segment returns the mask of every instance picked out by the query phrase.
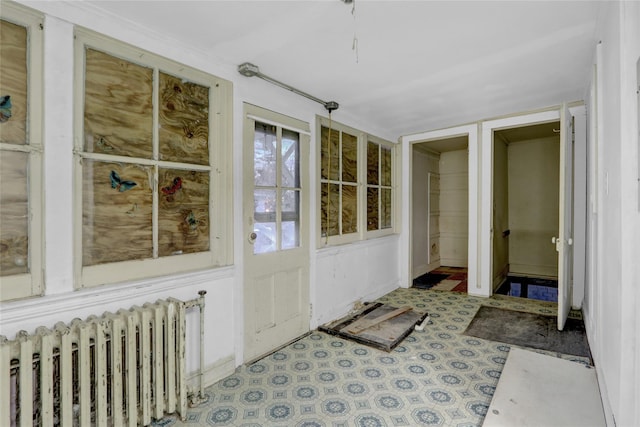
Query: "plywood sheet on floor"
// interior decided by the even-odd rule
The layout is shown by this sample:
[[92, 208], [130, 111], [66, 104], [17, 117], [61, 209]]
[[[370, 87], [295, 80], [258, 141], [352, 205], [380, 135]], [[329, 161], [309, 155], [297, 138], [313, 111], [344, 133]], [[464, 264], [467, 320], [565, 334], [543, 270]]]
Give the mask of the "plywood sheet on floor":
[[578, 363], [512, 347], [509, 354], [483, 424], [484, 427], [541, 426], [606, 426], [596, 375], [594, 368]]

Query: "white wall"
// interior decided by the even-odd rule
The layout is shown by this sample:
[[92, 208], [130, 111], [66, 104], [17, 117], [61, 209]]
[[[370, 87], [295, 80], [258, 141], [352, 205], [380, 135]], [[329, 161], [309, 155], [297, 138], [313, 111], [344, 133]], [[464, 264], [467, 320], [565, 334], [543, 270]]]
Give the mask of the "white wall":
[[551, 241], [552, 237], [558, 235], [559, 215], [559, 166], [560, 162], [559, 135], [548, 138], [529, 140], [508, 144], [508, 227], [511, 232], [509, 236], [509, 272], [516, 274], [557, 277], [558, 271], [558, 255]]
[[[170, 297], [186, 300], [197, 297], [197, 290], [206, 289], [205, 364], [207, 369], [206, 382], [211, 383], [230, 373], [243, 360], [242, 229], [241, 219], [242, 203], [242, 103], [249, 102], [309, 122], [312, 130], [311, 146], [312, 160], [309, 169], [312, 190], [316, 188], [316, 170], [315, 115], [327, 115], [322, 106], [260, 80], [246, 78], [237, 73], [235, 64], [222, 64], [189, 46], [145, 30], [115, 16], [107, 15], [82, 2], [21, 2], [45, 13], [44, 44], [44, 101], [45, 263], [45, 296], [1, 304], [0, 334], [12, 338], [20, 329], [32, 333], [37, 326], [52, 326], [59, 321], [64, 322], [155, 300]], [[73, 192], [59, 190], [73, 188], [73, 35], [74, 25], [82, 26], [203, 71], [232, 81], [234, 85], [233, 137], [234, 265], [230, 267], [75, 291], [73, 280]], [[312, 327], [344, 314], [355, 301], [375, 297], [399, 286], [397, 235], [353, 245], [316, 251], [315, 237], [311, 237], [311, 301], [313, 305]], [[198, 367], [198, 320], [196, 312], [191, 312], [188, 319], [187, 370], [192, 371]], [[386, 139], [393, 138], [375, 125], [352, 120], [347, 110], [341, 109], [333, 113], [333, 119]], [[311, 222], [314, 227], [317, 221], [315, 197], [311, 197]]]
[[509, 270], [510, 250], [510, 236], [503, 236], [503, 232], [509, 228], [509, 219], [510, 214], [509, 207], [509, 192], [508, 153], [507, 144], [498, 134], [494, 134], [493, 167], [493, 196], [492, 207], [493, 240], [492, 244], [493, 250], [492, 273], [492, 289], [495, 290], [502, 282], [506, 277]]
[[413, 163], [412, 172], [412, 196], [411, 200], [412, 218], [412, 231], [411, 235], [412, 249], [411, 253], [412, 261], [412, 278], [415, 278], [434, 269], [440, 265], [439, 213], [436, 204], [439, 191], [436, 184], [439, 174], [438, 161], [440, 157], [435, 154], [420, 151], [414, 147], [412, 158]]
[[440, 210], [440, 251], [441, 265], [453, 267], [468, 267], [468, 244], [469, 198], [468, 149], [441, 153], [439, 166], [440, 172], [440, 201], [439, 206]]
[[611, 425], [628, 426], [640, 424], [640, 316], [637, 309], [640, 304], [640, 214], [638, 210], [638, 118], [636, 64], [640, 55], [640, 2], [607, 2], [599, 27], [600, 47], [595, 47], [597, 68], [596, 81], [586, 99], [592, 99], [590, 115], [589, 153], [593, 155], [589, 164], [589, 172], [594, 178], [589, 189], [589, 202], [588, 237], [592, 250], [588, 252], [587, 265], [595, 266], [587, 270], [587, 303], [585, 307], [586, 325], [608, 421]]

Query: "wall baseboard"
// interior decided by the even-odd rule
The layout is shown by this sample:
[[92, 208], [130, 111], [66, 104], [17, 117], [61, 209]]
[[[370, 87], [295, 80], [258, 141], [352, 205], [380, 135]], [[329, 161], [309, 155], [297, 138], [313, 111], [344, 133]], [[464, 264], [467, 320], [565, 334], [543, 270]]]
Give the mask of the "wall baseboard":
[[[213, 364], [205, 368], [203, 379], [205, 388], [212, 385], [235, 372], [235, 355], [231, 355], [217, 361]], [[189, 390], [194, 391], [192, 390], [198, 391], [200, 387], [200, 376], [197, 372], [193, 372], [187, 375], [187, 386]]]

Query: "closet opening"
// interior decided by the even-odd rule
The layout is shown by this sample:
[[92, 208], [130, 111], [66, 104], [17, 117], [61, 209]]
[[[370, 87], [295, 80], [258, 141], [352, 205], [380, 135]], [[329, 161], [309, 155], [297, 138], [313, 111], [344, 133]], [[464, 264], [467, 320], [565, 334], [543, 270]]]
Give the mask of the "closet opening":
[[560, 147], [560, 121], [496, 130], [493, 135], [492, 242], [492, 288], [494, 293], [558, 302], [558, 254], [552, 240], [559, 235]]
[[412, 287], [461, 292], [467, 293], [469, 256], [469, 138], [467, 134], [460, 136], [456, 136], [414, 143], [412, 153], [412, 234], [411, 238], [412, 276]]

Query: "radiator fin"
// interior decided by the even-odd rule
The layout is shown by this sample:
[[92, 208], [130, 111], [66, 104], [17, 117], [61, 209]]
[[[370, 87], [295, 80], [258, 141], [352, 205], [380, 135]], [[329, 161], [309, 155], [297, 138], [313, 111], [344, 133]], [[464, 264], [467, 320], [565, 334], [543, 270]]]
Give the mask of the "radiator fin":
[[177, 413], [182, 419], [186, 414], [187, 402], [185, 348], [185, 303], [170, 298], [97, 317], [93, 315], [85, 320], [75, 319], [68, 325], [60, 322], [51, 329], [39, 326], [33, 335], [21, 330], [12, 341], [0, 335], [0, 425], [15, 426], [45, 425], [50, 426], [126, 426], [149, 425], [155, 419], [161, 419], [167, 413]]

